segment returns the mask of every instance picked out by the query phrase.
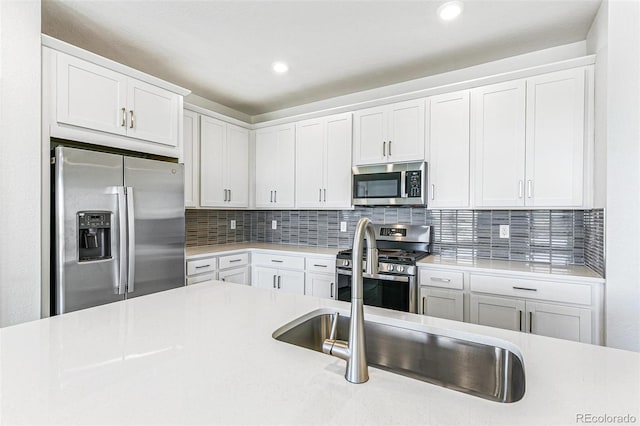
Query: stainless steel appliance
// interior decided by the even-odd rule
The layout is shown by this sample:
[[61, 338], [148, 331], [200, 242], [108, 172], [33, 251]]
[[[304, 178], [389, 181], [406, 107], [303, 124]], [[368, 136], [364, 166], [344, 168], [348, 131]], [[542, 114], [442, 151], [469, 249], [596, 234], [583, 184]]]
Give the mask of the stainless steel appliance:
[[52, 198], [54, 205], [52, 221], [52, 312], [59, 314], [170, 289], [185, 285], [184, 260], [185, 229], [184, 216], [184, 170], [180, 164], [59, 146], [55, 150], [52, 191]]
[[367, 166], [353, 166], [352, 171], [352, 199], [354, 205], [408, 205], [425, 206], [427, 201], [426, 189], [427, 163], [423, 162], [414, 162], [412, 163], [401, 163]]
[[[431, 226], [409, 225], [374, 225], [378, 255], [378, 272], [374, 274], [363, 273], [363, 296], [364, 304], [403, 311], [416, 313], [418, 304], [417, 273], [416, 262], [429, 254]], [[351, 301], [352, 281], [352, 250], [345, 250], [338, 253], [336, 263], [337, 300]]]

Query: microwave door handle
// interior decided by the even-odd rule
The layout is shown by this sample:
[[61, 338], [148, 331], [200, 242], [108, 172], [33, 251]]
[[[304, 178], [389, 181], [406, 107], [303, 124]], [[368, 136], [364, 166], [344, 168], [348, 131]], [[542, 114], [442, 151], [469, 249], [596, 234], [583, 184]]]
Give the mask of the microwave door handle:
[[127, 232], [128, 236], [127, 240], [128, 266], [128, 275], [127, 279], [128, 283], [127, 290], [130, 293], [134, 292], [135, 268], [135, 223], [134, 204], [133, 187], [126, 187], [127, 203]]
[[113, 292], [118, 295], [124, 295], [127, 285], [127, 240], [127, 227], [126, 204], [126, 193], [124, 187], [117, 187], [118, 211], [119, 250], [119, 271], [116, 284]]
[[406, 171], [402, 171], [401, 174], [401, 197], [403, 198], [407, 198], [408, 196], [406, 185], [406, 177], [407, 179]]

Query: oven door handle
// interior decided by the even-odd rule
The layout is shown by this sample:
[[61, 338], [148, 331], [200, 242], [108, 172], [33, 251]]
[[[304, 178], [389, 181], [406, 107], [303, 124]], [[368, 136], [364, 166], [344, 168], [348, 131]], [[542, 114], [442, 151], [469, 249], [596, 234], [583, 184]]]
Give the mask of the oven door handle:
[[[364, 279], [365, 278], [376, 279], [387, 281], [403, 282], [408, 283], [411, 277], [407, 276], [403, 276], [382, 274], [369, 274], [364, 271], [362, 275]], [[352, 270], [346, 270], [340, 269], [336, 272], [340, 275], [345, 275], [352, 276]]]

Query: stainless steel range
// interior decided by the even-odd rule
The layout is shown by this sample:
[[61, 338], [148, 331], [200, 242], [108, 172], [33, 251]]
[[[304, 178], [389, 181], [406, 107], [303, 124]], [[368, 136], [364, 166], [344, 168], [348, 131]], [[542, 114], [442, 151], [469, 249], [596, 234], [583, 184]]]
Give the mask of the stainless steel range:
[[[363, 296], [365, 304], [409, 312], [416, 313], [418, 304], [417, 273], [416, 262], [429, 254], [430, 240], [430, 226], [406, 225], [375, 225], [376, 241], [379, 254], [378, 259], [378, 267], [379, 273], [374, 275], [363, 274]], [[351, 301], [352, 250], [345, 250], [338, 253], [336, 264], [337, 300]]]

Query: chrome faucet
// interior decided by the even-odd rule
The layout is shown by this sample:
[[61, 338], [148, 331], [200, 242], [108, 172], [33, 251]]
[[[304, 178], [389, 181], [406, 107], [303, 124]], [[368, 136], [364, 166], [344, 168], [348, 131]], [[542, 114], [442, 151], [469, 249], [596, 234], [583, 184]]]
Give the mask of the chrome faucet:
[[366, 382], [369, 378], [366, 356], [363, 303], [363, 238], [366, 237], [367, 249], [366, 273], [371, 276], [378, 274], [378, 251], [376, 247], [376, 239], [373, 225], [369, 218], [361, 218], [357, 225], [353, 243], [352, 258], [352, 265], [351, 314], [349, 338], [348, 342], [341, 340], [336, 340], [336, 333], [338, 321], [338, 312], [334, 317], [329, 339], [325, 339], [322, 347], [323, 352], [337, 357], [347, 361], [345, 377], [347, 381], [357, 384]]

